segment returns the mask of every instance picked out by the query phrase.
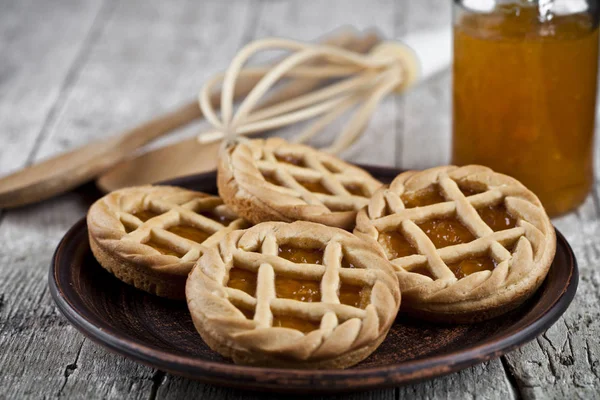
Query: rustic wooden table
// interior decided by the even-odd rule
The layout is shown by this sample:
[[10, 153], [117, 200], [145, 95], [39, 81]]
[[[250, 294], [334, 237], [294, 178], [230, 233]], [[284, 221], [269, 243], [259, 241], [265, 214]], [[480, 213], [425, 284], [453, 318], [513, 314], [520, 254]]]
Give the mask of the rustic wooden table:
[[[388, 37], [398, 37], [407, 32], [450, 24], [450, 0], [342, 0], [318, 2], [260, 0], [254, 1], [114, 0], [0, 0], [0, 174], [8, 173], [36, 161], [128, 127], [193, 98], [205, 79], [225, 67], [240, 46], [255, 38], [273, 35], [309, 40], [346, 23], [361, 28], [375, 26]], [[110, 353], [83, 336], [60, 315], [48, 293], [47, 274], [53, 250], [66, 230], [85, 214], [89, 200], [76, 191], [38, 205], [0, 213], [0, 357], [0, 398], [181, 398], [191, 396], [232, 399], [265, 396], [206, 385], [160, 372]], [[582, 275], [576, 299], [563, 318], [543, 335], [522, 348], [496, 360], [438, 379], [407, 387], [348, 395], [356, 399], [443, 398], [600, 398], [600, 240], [595, 237], [600, 230], [599, 185], [578, 211], [554, 221], [575, 249]], [[450, 74], [447, 70], [404, 95], [384, 102], [361, 142], [345, 154], [349, 160], [415, 169], [447, 163], [450, 143]], [[194, 134], [195, 130], [187, 130], [178, 136]]]

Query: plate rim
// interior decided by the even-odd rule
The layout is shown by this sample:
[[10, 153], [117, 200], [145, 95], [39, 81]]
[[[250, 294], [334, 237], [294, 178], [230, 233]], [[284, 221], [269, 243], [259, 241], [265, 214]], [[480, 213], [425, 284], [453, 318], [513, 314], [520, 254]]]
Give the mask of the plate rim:
[[[569, 277], [560, 293], [556, 295], [553, 303], [536, 319], [519, 330], [502, 336], [494, 335], [482, 342], [446, 353], [390, 365], [340, 370], [310, 370], [247, 366], [202, 359], [197, 357], [178, 354], [134, 340], [121, 331], [113, 329], [106, 321], [102, 327], [84, 316], [70, 301], [59, 283], [60, 258], [64, 255], [62, 249], [73, 241], [74, 237], [88, 231], [85, 215], [69, 229], [59, 243], [53, 255], [49, 270], [48, 283], [51, 295], [58, 308], [71, 324], [88, 338], [113, 352], [155, 368], [204, 382], [242, 388], [273, 389], [280, 391], [332, 392], [397, 386], [445, 375], [500, 356], [519, 347], [532, 340], [554, 324], [571, 304], [577, 289], [579, 278], [578, 264], [573, 251], [567, 240], [555, 227], [557, 242], [561, 242], [566, 251], [571, 266]], [[213, 171], [173, 179], [163, 183], [182, 186], [186, 182], [205, 179], [215, 173]], [[328, 386], [308, 385], [301, 383], [310, 378], [328, 381]], [[393, 168], [364, 166], [371, 170], [377, 169], [390, 172], [398, 169]], [[281, 381], [289, 381], [284, 388]]]

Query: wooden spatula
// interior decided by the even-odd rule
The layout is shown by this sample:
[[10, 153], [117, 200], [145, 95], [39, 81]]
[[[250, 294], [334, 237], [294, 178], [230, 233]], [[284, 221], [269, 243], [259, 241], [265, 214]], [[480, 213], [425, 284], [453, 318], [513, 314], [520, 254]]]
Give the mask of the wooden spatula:
[[[197, 102], [193, 101], [172, 112], [165, 114], [107, 140], [94, 142], [75, 150], [47, 160], [0, 179], [0, 208], [16, 207], [41, 201], [67, 191], [93, 178], [131, 156], [135, 150], [160, 136], [186, 125], [202, 116]], [[101, 179], [99, 185], [104, 191], [134, 184], [155, 182], [160, 180], [213, 168], [216, 162], [218, 144], [201, 145], [193, 138], [140, 156], [120, 164]], [[380, 40], [374, 33], [359, 37], [355, 31], [343, 30], [323, 42], [357, 51], [368, 51]], [[320, 80], [308, 81], [292, 82], [275, 93], [265, 105], [272, 104], [298, 94], [307, 92], [319, 85]], [[236, 87], [235, 98], [245, 96], [254, 86], [260, 77], [250, 77], [241, 81]], [[214, 105], [220, 102], [220, 92], [215, 92], [210, 98]]]

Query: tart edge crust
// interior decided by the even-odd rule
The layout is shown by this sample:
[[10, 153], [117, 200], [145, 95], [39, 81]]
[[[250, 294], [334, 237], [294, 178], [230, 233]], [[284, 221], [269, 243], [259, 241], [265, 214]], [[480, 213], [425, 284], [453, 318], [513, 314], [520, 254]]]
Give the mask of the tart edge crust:
[[[320, 356], [316, 358], [300, 359], [278, 354], [269, 350], [258, 350], [237, 345], [235, 339], [221, 333], [216, 327], [215, 318], [207, 317], [203, 311], [204, 307], [200, 302], [208, 301], [209, 306], [212, 301], [206, 294], [215, 293], [215, 288], [210, 289], [202, 287], [200, 291], [197, 282], [201, 282], [196, 275], [200, 274], [204, 275], [201, 257], [195, 265], [186, 284], [186, 297], [189, 311], [196, 329], [204, 341], [210, 348], [223, 356], [231, 359], [237, 364], [244, 365], [267, 366], [304, 369], [345, 368], [352, 366], [367, 358], [376, 350], [386, 337], [396, 317], [401, 299], [401, 294], [397, 284], [397, 279], [391, 267], [383, 265], [374, 269], [383, 269], [386, 278], [381, 282], [382, 288], [387, 286], [391, 296], [384, 300], [377, 295], [378, 301], [393, 300], [396, 304], [388, 314], [387, 322], [378, 322], [377, 335], [358, 347], [350, 347], [336, 355]], [[341, 234], [359, 245], [359, 248], [369, 252], [374, 256], [380, 257], [383, 261], [387, 261], [381, 249], [370, 241], [364, 241], [349, 233], [334, 227], [322, 227], [328, 229], [337, 230]], [[298, 221], [294, 224], [317, 225], [313, 222]], [[202, 257], [208, 257], [216, 249], [209, 249]], [[276, 225], [280, 222], [268, 222], [260, 225]], [[380, 310], [373, 309], [372, 312], [379, 314]], [[393, 283], [389, 282], [385, 283], [386, 279], [391, 279]], [[363, 319], [361, 323], [373, 320]], [[244, 231], [248, 231], [258, 226], [254, 226]]]
[[[556, 250], [556, 232], [550, 220], [547, 216], [543, 222], [548, 233], [546, 237], [547, 241], [543, 256], [536, 262], [532, 263], [530, 270], [535, 272], [519, 282], [503, 288], [498, 292], [491, 293], [484, 297], [451, 303], [430, 303], [418, 301], [415, 303], [410, 300], [411, 296], [405, 296], [403, 290], [403, 302], [399, 313], [413, 316], [420, 319], [438, 323], [475, 323], [494, 318], [514, 310], [530, 299], [544, 282], [553, 260]], [[448, 170], [471, 167], [485, 169], [486, 173], [494, 175], [503, 181], [523, 187], [534, 204], [543, 207], [537, 197], [519, 181], [509, 176], [496, 172], [489, 168], [475, 165], [464, 167], [446, 166], [420, 171], [407, 171], [400, 174], [393, 179], [391, 186], [397, 181], [403, 181], [426, 171]], [[370, 240], [375, 242], [381, 247], [378, 241], [367, 232], [371, 222], [366, 206], [361, 209], [357, 216], [357, 226], [353, 233], [364, 240]], [[408, 272], [397, 272], [396, 275], [401, 283]], [[378, 192], [387, 188], [379, 188]]]
[[235, 364], [253, 366], [263, 366], [289, 368], [316, 369], [343, 369], [353, 366], [362, 361], [372, 354], [380, 345], [387, 336], [389, 329], [382, 333], [378, 338], [367, 345], [357, 349], [344, 353], [337, 357], [330, 359], [304, 362], [291, 360], [281, 357], [272, 356], [235, 348], [224, 344], [204, 329], [204, 321], [200, 316], [192, 312], [191, 315], [195, 327], [204, 342], [214, 351], [233, 360]]
[[185, 300], [185, 285], [188, 275], [184, 276], [158, 272], [142, 266], [130, 261], [107, 249], [100, 243], [89, 232], [89, 237], [90, 247], [94, 256], [102, 267], [123, 282], [154, 295], [177, 300]]

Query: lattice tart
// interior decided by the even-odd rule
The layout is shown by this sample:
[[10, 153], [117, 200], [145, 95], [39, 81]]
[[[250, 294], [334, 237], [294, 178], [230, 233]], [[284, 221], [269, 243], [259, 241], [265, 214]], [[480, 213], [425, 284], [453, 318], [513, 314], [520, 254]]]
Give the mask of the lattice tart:
[[403, 297], [403, 310], [425, 319], [453, 322], [471, 322], [496, 316], [515, 308], [532, 295], [545, 278], [554, 256], [556, 244], [555, 231], [544, 209], [536, 196], [516, 180], [481, 166], [446, 166], [418, 172], [410, 171], [397, 176], [388, 188], [382, 188], [375, 193], [368, 206], [358, 214], [355, 234], [378, 241], [395, 267]]
[[230, 232], [216, 245], [211, 246], [201, 257], [191, 273], [186, 286], [186, 297], [195, 326], [206, 343], [214, 350], [240, 364], [244, 364], [301, 368], [344, 368], [357, 363], [372, 353], [384, 339], [396, 315], [400, 302], [398, 283], [392, 267], [378, 246], [361, 240], [343, 230], [305, 221], [290, 223], [266, 222], [245, 230]]
[[181, 299], [185, 297], [185, 281], [194, 264], [203, 252], [206, 245], [217, 242], [227, 232], [248, 226], [246, 222], [238, 217], [218, 197], [176, 187], [162, 186], [141, 186], [119, 190], [106, 195], [93, 204], [87, 215], [87, 223], [91, 248], [96, 258], [102, 266], [121, 280], [138, 288], [160, 296]]
[[357, 211], [368, 203], [368, 200], [381, 183], [372, 177], [365, 171], [328, 154], [303, 145], [289, 143], [279, 138], [270, 138], [266, 140], [246, 140], [231, 145], [220, 158], [218, 169], [218, 186], [220, 195], [229, 206], [241, 216], [255, 224], [266, 221], [287, 221], [305, 220], [351, 230], [354, 225]]

